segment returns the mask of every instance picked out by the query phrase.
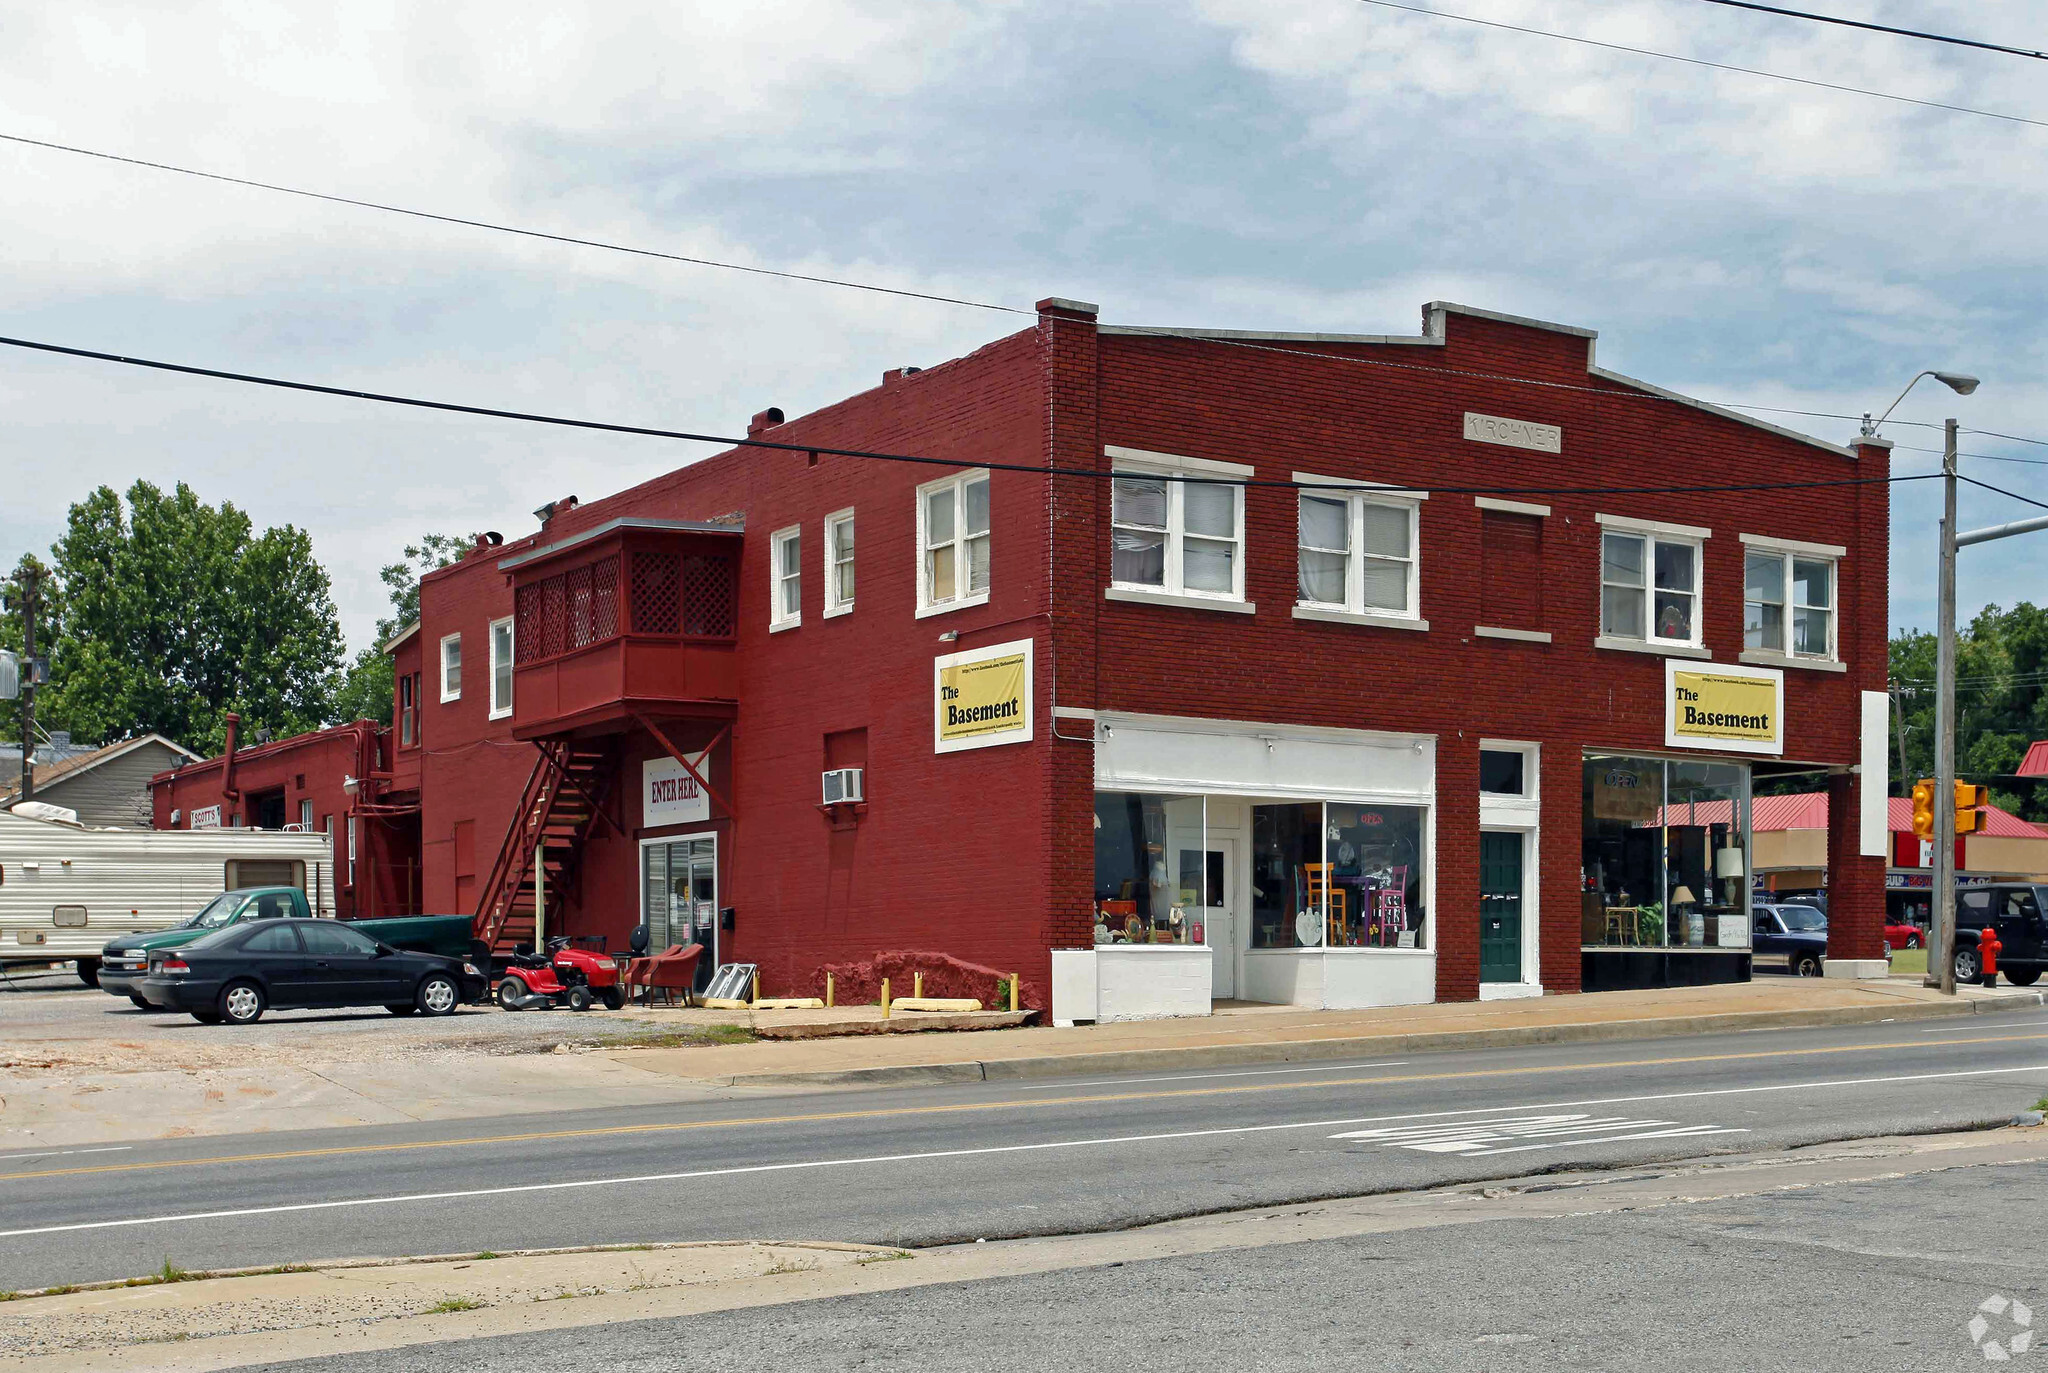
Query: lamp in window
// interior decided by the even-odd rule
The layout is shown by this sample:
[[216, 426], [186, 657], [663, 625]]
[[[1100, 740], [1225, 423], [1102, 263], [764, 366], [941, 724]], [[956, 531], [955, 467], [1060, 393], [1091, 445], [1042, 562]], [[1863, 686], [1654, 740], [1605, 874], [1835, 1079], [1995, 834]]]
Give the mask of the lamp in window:
[[1675, 935], [1678, 919], [1685, 919], [1686, 943], [1695, 945], [1703, 943], [1705, 935], [1704, 915], [1698, 911], [1696, 897], [1689, 886], [1681, 884], [1672, 889], [1670, 896], [1672, 931]]
[[1715, 852], [1715, 877], [1727, 884], [1726, 893], [1722, 904], [1731, 907], [1739, 905], [1737, 886], [1745, 873], [1745, 855], [1742, 849], [1730, 845]]

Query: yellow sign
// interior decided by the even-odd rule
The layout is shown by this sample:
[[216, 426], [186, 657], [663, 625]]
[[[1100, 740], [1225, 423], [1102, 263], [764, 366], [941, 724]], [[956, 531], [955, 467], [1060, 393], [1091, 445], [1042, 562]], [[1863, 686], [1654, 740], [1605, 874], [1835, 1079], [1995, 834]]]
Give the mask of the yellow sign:
[[1723, 750], [1779, 754], [1783, 752], [1783, 674], [1779, 670], [1726, 666], [1682, 666], [1675, 660], [1667, 660], [1667, 745], [1689, 745]]
[[945, 752], [1029, 741], [1032, 737], [1033, 640], [1023, 640], [938, 657], [935, 661], [935, 752]]

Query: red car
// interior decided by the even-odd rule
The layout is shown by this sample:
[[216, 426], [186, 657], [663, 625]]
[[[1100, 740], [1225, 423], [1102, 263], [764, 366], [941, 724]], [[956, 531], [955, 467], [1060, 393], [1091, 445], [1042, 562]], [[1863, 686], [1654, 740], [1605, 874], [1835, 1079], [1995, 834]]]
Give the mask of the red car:
[[1885, 946], [1887, 954], [1896, 949], [1918, 949], [1926, 943], [1926, 932], [1918, 925], [1888, 919], [1884, 929]]

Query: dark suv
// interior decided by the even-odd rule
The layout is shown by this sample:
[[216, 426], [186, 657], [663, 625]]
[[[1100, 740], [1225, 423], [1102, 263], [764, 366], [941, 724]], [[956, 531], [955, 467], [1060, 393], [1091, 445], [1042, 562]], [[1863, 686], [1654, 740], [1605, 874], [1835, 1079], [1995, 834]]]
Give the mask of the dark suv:
[[1975, 981], [1981, 969], [1978, 942], [1985, 927], [1995, 927], [2000, 944], [1997, 970], [2016, 986], [2034, 985], [2048, 963], [2048, 887], [2013, 882], [1974, 887], [1958, 887], [1956, 894], [1956, 938], [1952, 956], [1957, 982]]

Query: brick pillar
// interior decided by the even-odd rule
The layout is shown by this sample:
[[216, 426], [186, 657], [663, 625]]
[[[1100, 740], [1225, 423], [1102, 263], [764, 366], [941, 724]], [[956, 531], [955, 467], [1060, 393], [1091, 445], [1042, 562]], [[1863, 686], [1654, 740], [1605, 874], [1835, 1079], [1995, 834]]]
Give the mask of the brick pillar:
[[[1089, 477], [1046, 477], [1049, 651], [1038, 669], [1052, 705], [1092, 710], [1097, 707], [1095, 645], [1101, 586], [1106, 584], [1107, 544], [1100, 531], [1106, 516], [1106, 483]], [[1094, 927], [1094, 752], [1092, 724], [1085, 719], [1049, 717], [1044, 737], [1047, 761], [1046, 959], [1042, 976], [1049, 977], [1051, 949], [1091, 947]], [[1103, 466], [1098, 425], [1098, 372], [1096, 306], [1050, 298], [1039, 303], [1039, 335], [1046, 400], [1045, 459], [1049, 467], [1093, 470]]]
[[[1857, 475], [1868, 483], [1852, 489], [1855, 532], [1850, 555], [1842, 561], [1838, 574], [1842, 619], [1837, 641], [1850, 679], [1859, 692], [1885, 692], [1888, 678], [1888, 569], [1890, 488], [1881, 481], [1889, 472], [1891, 442], [1878, 436], [1857, 439]], [[1885, 788], [1887, 778], [1881, 773], [1874, 776], [1839, 774], [1829, 778], [1828, 874], [1829, 904], [1829, 959], [1882, 959], [1885, 857], [1860, 854], [1860, 807], [1864, 787]]]
[[1574, 741], [1547, 739], [1542, 747], [1540, 797], [1541, 852], [1533, 857], [1539, 894], [1539, 962], [1543, 986], [1548, 993], [1574, 993], [1582, 988], [1582, 851], [1584, 796], [1584, 754]]
[[1828, 779], [1828, 955], [1830, 959], [1883, 959], [1884, 887], [1885, 857], [1865, 857], [1860, 852], [1860, 802], [1863, 779], [1856, 775], [1836, 774]]
[[1479, 993], [1479, 890], [1478, 847], [1479, 825], [1478, 734], [1468, 731], [1462, 736], [1455, 731], [1437, 740], [1434, 918], [1437, 953], [1437, 1000], [1442, 1001], [1475, 1001]]

